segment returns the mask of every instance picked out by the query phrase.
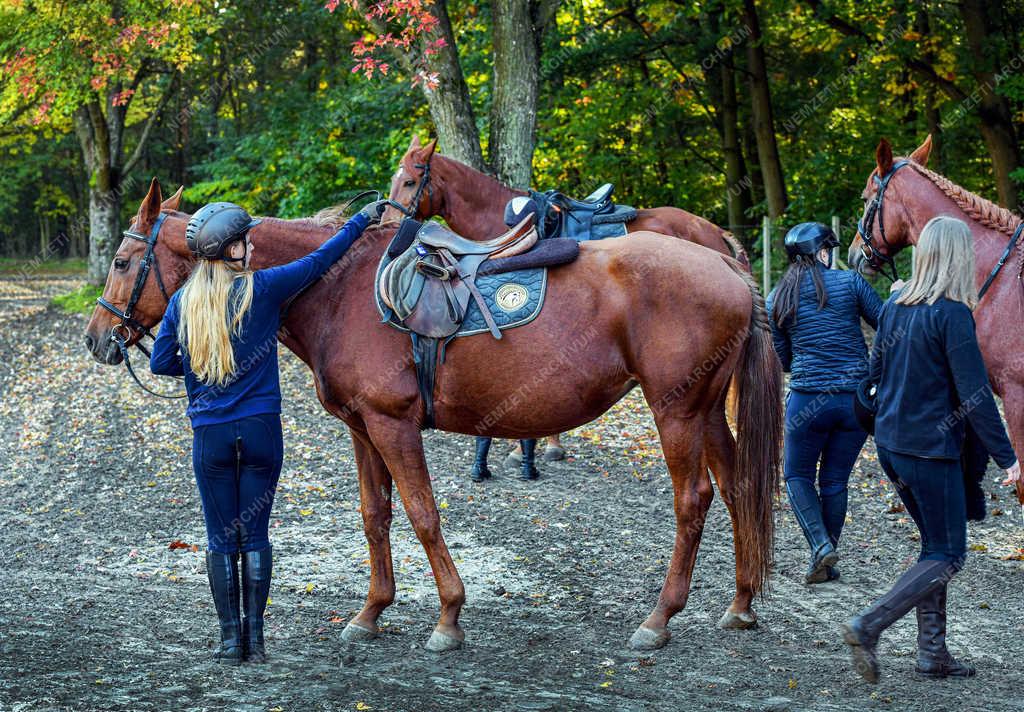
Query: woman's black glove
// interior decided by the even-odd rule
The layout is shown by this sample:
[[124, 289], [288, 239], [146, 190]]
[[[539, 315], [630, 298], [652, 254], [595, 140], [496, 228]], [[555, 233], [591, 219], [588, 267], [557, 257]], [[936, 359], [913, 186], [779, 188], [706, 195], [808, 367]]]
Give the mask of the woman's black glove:
[[388, 206], [388, 200], [385, 199], [372, 202], [363, 207], [358, 213], [364, 215], [368, 221], [368, 225], [373, 225], [379, 223], [383, 214]]

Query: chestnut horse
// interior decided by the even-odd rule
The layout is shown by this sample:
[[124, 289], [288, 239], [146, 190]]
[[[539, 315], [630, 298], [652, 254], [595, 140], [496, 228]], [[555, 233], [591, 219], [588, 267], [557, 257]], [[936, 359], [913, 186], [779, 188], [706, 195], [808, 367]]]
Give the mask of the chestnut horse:
[[[733, 520], [737, 592], [722, 622], [727, 627], [749, 627], [757, 621], [749, 604], [766, 581], [773, 558], [773, 497], [777, 490], [781, 410], [781, 369], [771, 344], [762, 297], [736, 261], [691, 244], [641, 232], [629, 238], [585, 243], [577, 262], [549, 271], [546, 306], [536, 321], [509, 331], [500, 342], [486, 334], [456, 339], [436, 377], [435, 404], [438, 429], [474, 435], [482, 423], [488, 436], [511, 438], [541, 436], [574, 428], [599, 416], [638, 384], [652, 409], [673, 485], [676, 528], [673, 554], [658, 603], [630, 640], [637, 649], [660, 647], [669, 639], [668, 622], [686, 604], [696, 553], [713, 492], [703, 458], [710, 462]], [[278, 338], [312, 369], [320, 403], [350, 427], [358, 469], [361, 509], [371, 562], [369, 591], [364, 607], [345, 629], [346, 640], [374, 637], [379, 615], [395, 598], [390, 536], [393, 482], [433, 570], [441, 605], [440, 618], [427, 646], [436, 651], [459, 647], [464, 637], [458, 621], [466, 592], [443, 538], [425, 460], [420, 423], [424, 416], [408, 336], [381, 323], [372, 298], [377, 262], [396, 231], [390, 227], [369, 228], [341, 260], [289, 306]], [[193, 264], [184, 235], [189, 215], [178, 212], [176, 197], [163, 204], [155, 179], [130, 228], [145, 237], [163, 213], [156, 231], [153, 273], [143, 284], [132, 315], [138, 327], [153, 328], [167, 308], [158, 281], [171, 293], [182, 285]], [[251, 231], [256, 269], [287, 263], [311, 252], [338, 228], [309, 219], [289, 221], [267, 218]], [[147, 243], [126, 238], [118, 248], [102, 296], [121, 310], [129, 301]], [[86, 344], [100, 363], [117, 364], [122, 356], [110, 337], [118, 331], [136, 343], [142, 332], [125, 326], [106, 309], [97, 308], [86, 329]], [[741, 394], [737, 441], [727, 426], [723, 401], [728, 385], [735, 378]], [[531, 392], [544, 393], [543, 399], [523, 398]]]
[[[436, 139], [421, 147], [418, 136], [414, 136], [393, 177], [389, 199], [411, 210], [418, 193], [419, 199], [413, 216], [420, 221], [438, 215], [457, 233], [472, 240], [484, 240], [508, 230], [503, 221], [505, 205], [514, 197], [527, 195], [526, 191], [510, 188], [491, 177], [455, 160], [435, 153]], [[675, 207], [637, 209], [637, 218], [625, 224], [629, 233], [648, 231], [687, 240], [738, 259], [749, 271], [749, 261], [743, 248], [730, 232], [701, 217]], [[383, 216], [388, 220], [401, 218], [398, 210], [392, 207]], [[430, 168], [427, 184], [422, 186], [427, 164]]]
[[[923, 226], [936, 215], [950, 215], [966, 221], [974, 237], [977, 282], [980, 288], [988, 278], [1022, 221], [1018, 215], [964, 189], [926, 167], [932, 144], [930, 135], [907, 159], [894, 159], [891, 145], [883, 139], [876, 149], [876, 167], [869, 177], [863, 196], [866, 204], [865, 218], [849, 250], [849, 265], [870, 276], [889, 267], [891, 258], [906, 246], [916, 244]], [[1024, 241], [1023, 237], [1015, 245], [974, 312], [979, 343], [993, 389], [1002, 398], [1010, 436], [1016, 453], [1024, 453], [1024, 291], [1021, 274], [1024, 267]], [[880, 209], [872, 221], [868, 210], [878, 194], [880, 181], [885, 183]], [[1018, 484], [1018, 496], [1024, 504], [1024, 489]]]

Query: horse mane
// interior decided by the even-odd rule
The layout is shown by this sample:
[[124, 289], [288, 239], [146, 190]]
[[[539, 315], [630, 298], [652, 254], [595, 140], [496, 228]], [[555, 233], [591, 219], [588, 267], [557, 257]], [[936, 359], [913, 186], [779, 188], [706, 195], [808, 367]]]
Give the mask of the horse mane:
[[956, 184], [947, 178], [911, 160], [909, 164], [920, 174], [928, 179], [948, 197], [968, 216], [986, 227], [1011, 235], [1023, 220], [1011, 211], [973, 193]]
[[473, 174], [474, 178], [483, 179], [494, 186], [498, 189], [511, 191], [519, 195], [526, 195], [527, 191], [514, 188], [506, 185], [494, 176], [486, 172], [477, 169], [453, 158], [440, 154], [436, 154], [432, 157], [431, 162], [440, 161], [465, 170]]

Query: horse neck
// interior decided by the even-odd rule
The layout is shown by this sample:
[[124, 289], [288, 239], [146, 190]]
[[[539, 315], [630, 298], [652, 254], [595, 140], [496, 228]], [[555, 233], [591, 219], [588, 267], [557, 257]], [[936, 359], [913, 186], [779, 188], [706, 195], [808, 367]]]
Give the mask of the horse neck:
[[[899, 197], [910, 219], [910, 244], [916, 244], [923, 229], [929, 220], [940, 215], [951, 215], [963, 220], [969, 227], [973, 236], [976, 259], [975, 271], [979, 281], [989, 273], [998, 260], [1010, 236], [1003, 230], [986, 225], [967, 212], [933, 180], [912, 167], [907, 172], [912, 181], [907, 181], [901, 185]], [[988, 201], [964, 190], [966, 195], [986, 205]], [[997, 206], [991, 205], [991, 209], [996, 210]]]
[[309, 219], [291, 220], [284, 220], [276, 218], [264, 218], [262, 223], [249, 232], [254, 246], [252, 268], [257, 270], [280, 265], [293, 261], [315, 250], [336, 232], [336, 227], [318, 225]]
[[516, 190], [508, 187], [491, 177], [459, 162], [442, 156], [434, 156], [431, 163], [432, 171], [438, 182], [443, 199], [439, 213], [452, 230], [468, 238], [480, 240], [495, 236], [506, 229], [503, 220], [503, 210], [508, 201], [517, 196], [526, 195], [525, 191]]

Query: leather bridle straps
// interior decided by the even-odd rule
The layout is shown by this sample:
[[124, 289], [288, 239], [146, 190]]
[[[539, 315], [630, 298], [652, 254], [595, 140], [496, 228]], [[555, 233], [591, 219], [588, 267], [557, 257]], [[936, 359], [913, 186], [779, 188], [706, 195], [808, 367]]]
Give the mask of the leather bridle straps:
[[[166, 214], [161, 213], [154, 223], [147, 237], [130, 230], [123, 231], [123, 237], [146, 243], [146, 250], [139, 264], [139, 269], [126, 307], [122, 310], [101, 296], [97, 300], [97, 304], [122, 320], [111, 329], [110, 341], [117, 345], [128, 372], [139, 387], [151, 394], [163, 398], [174, 399], [186, 397], [187, 393], [171, 395], [158, 392], [148, 387], [141, 382], [131, 364], [129, 353], [129, 342], [134, 332], [138, 332], [140, 340], [143, 335], [156, 340], [149, 329], [134, 318], [134, 311], [140, 298], [150, 271], [153, 271], [159, 289], [165, 300], [169, 303], [169, 296], [166, 290], [154, 250]], [[137, 340], [134, 344], [148, 359], [151, 353]]]
[[125, 341], [129, 340], [133, 331], [153, 337], [149, 329], [134, 318], [134, 310], [140, 298], [150, 271], [154, 271], [157, 284], [164, 299], [169, 303], [169, 296], [164, 285], [157, 260], [154, 251], [161, 227], [167, 215], [161, 213], [153, 224], [148, 237], [129, 230], [123, 232], [123, 237], [146, 243], [146, 249], [140, 262], [134, 285], [127, 304], [123, 311], [101, 296], [96, 300], [99, 305], [121, 319], [121, 323], [115, 326], [112, 334], [122, 327], [129, 331]]
[[1001, 256], [980, 289], [978, 295], [979, 300], [984, 296], [999, 273], [1016, 245], [1024, 228], [1024, 221], [1017, 226]]
[[[861, 237], [864, 247], [863, 252], [870, 266], [875, 269], [894, 282], [899, 279], [894, 257], [891, 252], [891, 246], [886, 237], [884, 226], [884, 195], [889, 183], [899, 169], [909, 164], [910, 160], [904, 159], [895, 163], [885, 176], [874, 175], [873, 180], [878, 187], [875, 196], [866, 207], [864, 214], [858, 223], [858, 232]], [[883, 243], [890, 251], [885, 253], [881, 252], [873, 241], [873, 233], [876, 216], [879, 234]], [[891, 276], [885, 272], [885, 264], [891, 271]]]
[[430, 179], [431, 163], [429, 158], [426, 163], [420, 164], [414, 164], [413, 168], [422, 169], [423, 173], [409, 206], [404, 206], [397, 202], [389, 198], [388, 204], [396, 209], [409, 218], [415, 219], [418, 212], [418, 207], [424, 190], [426, 190], [428, 195], [428, 209], [432, 210], [434, 201], [433, 196], [433, 191]]

